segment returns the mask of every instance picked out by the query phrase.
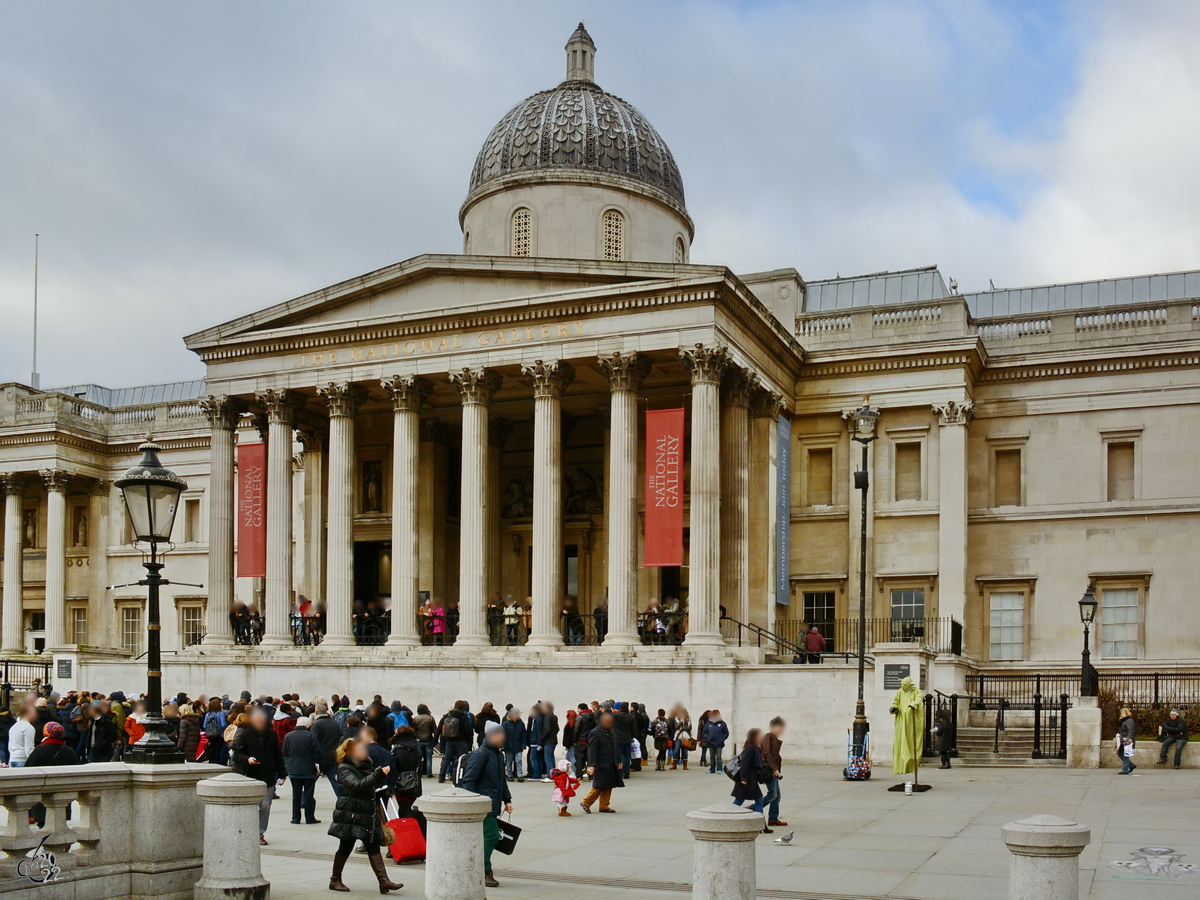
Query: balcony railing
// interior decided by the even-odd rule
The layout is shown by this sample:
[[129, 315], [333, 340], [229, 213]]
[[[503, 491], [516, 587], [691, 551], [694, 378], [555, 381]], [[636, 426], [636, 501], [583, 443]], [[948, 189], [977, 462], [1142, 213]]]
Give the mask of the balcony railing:
[[[1036, 695], [1041, 694], [1045, 703], [1064, 694], [1073, 697], [1079, 695], [1081, 679], [1079, 673], [1043, 674], [981, 674], [967, 676], [967, 691], [973, 709], [995, 709], [1003, 699], [1010, 708], [1034, 709]], [[1098, 676], [1098, 691], [1103, 694], [1113, 694], [1120, 703], [1142, 705], [1151, 707], [1176, 706], [1188, 707], [1200, 704], [1200, 672], [1136, 673], [1100, 672]]]
[[[916, 643], [934, 652], [962, 655], [962, 624], [950, 617], [937, 618], [908, 619], [874, 618], [866, 619], [866, 647], [868, 651], [878, 643]], [[807, 622], [800, 620], [776, 620], [774, 632], [788, 642], [804, 647], [804, 635], [815, 623], [826, 641], [826, 653], [857, 653], [859, 641], [859, 619], [839, 619], [823, 622]]]

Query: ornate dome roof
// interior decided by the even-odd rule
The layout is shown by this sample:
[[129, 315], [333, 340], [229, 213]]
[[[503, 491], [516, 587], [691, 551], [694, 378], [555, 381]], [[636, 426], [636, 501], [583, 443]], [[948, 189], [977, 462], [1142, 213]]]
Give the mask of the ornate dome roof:
[[657, 190], [682, 207], [685, 199], [681, 175], [668, 146], [641, 113], [625, 101], [600, 89], [591, 79], [594, 45], [581, 24], [568, 43], [568, 78], [557, 87], [529, 97], [506, 114], [492, 130], [479, 153], [471, 176], [470, 196], [506, 176], [564, 171], [622, 176]]

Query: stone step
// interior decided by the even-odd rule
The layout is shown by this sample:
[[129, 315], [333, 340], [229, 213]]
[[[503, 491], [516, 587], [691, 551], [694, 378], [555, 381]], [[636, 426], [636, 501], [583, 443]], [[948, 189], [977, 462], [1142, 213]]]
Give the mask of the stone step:
[[1066, 767], [1066, 761], [1061, 759], [1035, 759], [1028, 757], [1013, 757], [973, 758], [960, 756], [957, 760], [952, 760], [963, 767]]

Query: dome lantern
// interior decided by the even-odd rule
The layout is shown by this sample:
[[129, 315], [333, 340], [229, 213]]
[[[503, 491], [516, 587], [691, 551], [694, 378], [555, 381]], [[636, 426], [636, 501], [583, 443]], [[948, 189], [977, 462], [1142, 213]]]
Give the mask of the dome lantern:
[[567, 56], [566, 75], [566, 81], [581, 81], [594, 82], [594, 60], [596, 48], [594, 43], [581, 21], [577, 28], [570, 37], [565, 47]]

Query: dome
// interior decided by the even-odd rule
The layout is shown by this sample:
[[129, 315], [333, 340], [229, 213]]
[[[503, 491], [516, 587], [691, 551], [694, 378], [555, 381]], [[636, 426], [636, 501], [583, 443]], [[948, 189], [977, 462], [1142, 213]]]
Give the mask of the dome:
[[581, 24], [568, 42], [567, 79], [553, 89], [534, 94], [509, 111], [492, 130], [479, 153], [472, 172], [467, 206], [479, 195], [525, 175], [552, 181], [557, 176], [593, 175], [617, 182], [632, 180], [648, 194], [668, 201], [668, 205], [684, 208], [684, 190], [678, 166], [664, 140], [638, 110], [624, 100], [602, 90], [592, 79], [595, 46]]

